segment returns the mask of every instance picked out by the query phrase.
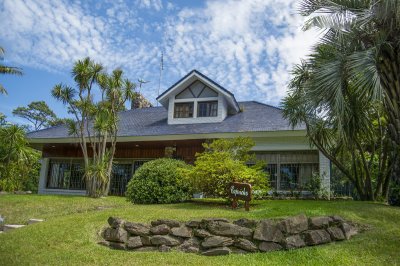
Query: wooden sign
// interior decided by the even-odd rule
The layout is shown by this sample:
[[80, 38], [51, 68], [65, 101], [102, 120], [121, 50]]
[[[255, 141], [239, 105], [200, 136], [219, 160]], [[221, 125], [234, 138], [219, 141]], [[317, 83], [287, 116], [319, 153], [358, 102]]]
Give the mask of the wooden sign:
[[252, 193], [251, 185], [247, 183], [243, 183], [233, 182], [229, 184], [229, 189], [228, 193], [230, 198], [232, 198], [232, 208], [235, 209], [238, 207], [238, 200], [242, 200], [245, 201], [245, 207], [246, 211], [249, 211], [249, 203], [251, 200], [251, 191]]

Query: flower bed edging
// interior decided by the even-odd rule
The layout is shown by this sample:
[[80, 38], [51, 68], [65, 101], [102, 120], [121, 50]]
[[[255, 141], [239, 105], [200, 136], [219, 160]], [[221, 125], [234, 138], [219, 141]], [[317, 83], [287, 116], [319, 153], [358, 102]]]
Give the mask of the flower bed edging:
[[154, 251], [167, 252], [173, 250], [192, 253], [196, 253], [209, 256], [261, 252], [269, 252], [279, 250], [286, 250], [324, 244], [336, 241], [343, 241], [358, 233], [357, 228], [350, 222], [337, 215], [329, 216], [311, 217], [307, 218], [304, 214], [299, 215], [279, 220], [266, 219], [257, 221], [244, 218], [232, 222], [223, 218], [211, 218], [199, 220], [193, 220], [186, 222], [164, 219], [153, 221], [149, 224], [130, 222], [114, 217], [108, 219], [109, 226], [102, 231], [101, 235], [104, 240], [98, 243], [111, 248], [134, 251]]

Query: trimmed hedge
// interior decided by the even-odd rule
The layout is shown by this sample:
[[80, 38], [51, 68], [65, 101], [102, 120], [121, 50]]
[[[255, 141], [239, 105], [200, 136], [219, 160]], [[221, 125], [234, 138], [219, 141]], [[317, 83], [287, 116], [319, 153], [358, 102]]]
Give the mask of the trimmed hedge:
[[127, 186], [126, 195], [129, 201], [140, 204], [175, 203], [184, 201], [191, 198], [191, 189], [189, 183], [185, 179], [182, 173], [182, 169], [190, 167], [185, 162], [177, 160], [165, 158], [150, 161], [142, 165], [133, 176]]

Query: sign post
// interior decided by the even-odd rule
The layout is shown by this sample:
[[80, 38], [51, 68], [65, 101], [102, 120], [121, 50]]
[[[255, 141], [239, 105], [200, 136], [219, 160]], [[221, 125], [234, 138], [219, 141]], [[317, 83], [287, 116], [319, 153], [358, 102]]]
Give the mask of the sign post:
[[232, 198], [232, 209], [236, 209], [238, 206], [238, 200], [242, 200], [245, 201], [245, 210], [249, 212], [251, 197], [251, 191], [252, 193], [251, 185], [247, 183], [243, 183], [233, 182], [229, 184], [229, 189], [228, 193], [230, 198]]

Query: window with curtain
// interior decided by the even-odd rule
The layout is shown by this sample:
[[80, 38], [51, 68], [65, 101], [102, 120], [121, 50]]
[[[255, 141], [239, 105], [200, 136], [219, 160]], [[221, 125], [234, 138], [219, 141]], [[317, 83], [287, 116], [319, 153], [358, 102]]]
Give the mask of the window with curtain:
[[208, 102], [198, 102], [198, 111], [197, 116], [200, 117], [216, 117], [218, 114], [218, 102], [216, 101], [210, 101]]
[[193, 108], [194, 104], [193, 102], [189, 102], [187, 103], [175, 103], [174, 110], [174, 118], [189, 118], [193, 117]]

